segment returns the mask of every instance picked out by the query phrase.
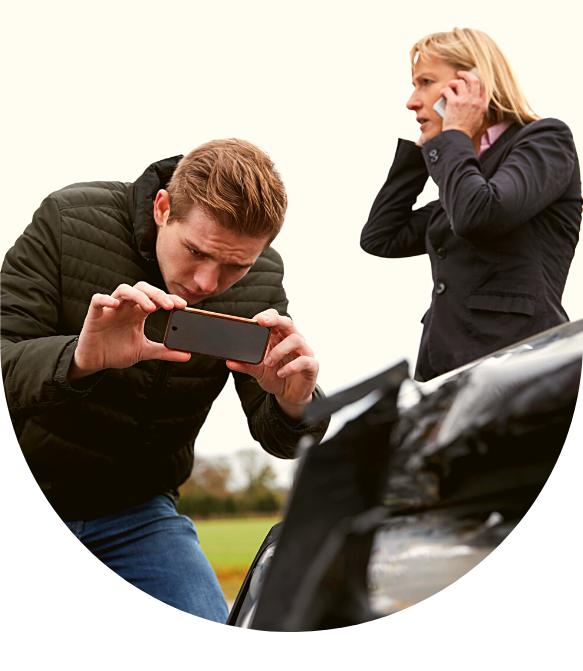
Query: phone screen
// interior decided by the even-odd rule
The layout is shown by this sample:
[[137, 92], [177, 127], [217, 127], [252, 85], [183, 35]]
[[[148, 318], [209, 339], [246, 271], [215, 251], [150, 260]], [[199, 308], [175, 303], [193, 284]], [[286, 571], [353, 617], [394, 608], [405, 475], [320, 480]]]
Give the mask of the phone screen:
[[164, 341], [165, 347], [198, 354], [248, 363], [259, 364], [263, 360], [269, 337], [270, 329], [255, 323], [240, 321], [226, 317], [220, 317], [202, 313], [183, 310], [176, 310], [171, 313]]

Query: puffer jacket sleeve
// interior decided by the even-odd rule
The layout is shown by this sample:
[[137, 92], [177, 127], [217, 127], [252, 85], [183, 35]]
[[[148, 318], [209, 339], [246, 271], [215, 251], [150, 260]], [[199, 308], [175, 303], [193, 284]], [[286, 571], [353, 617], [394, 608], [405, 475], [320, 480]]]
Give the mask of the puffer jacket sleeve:
[[[291, 459], [297, 456], [295, 452], [299, 440], [305, 435], [312, 435], [318, 442], [323, 438], [329, 423], [328, 418], [316, 424], [308, 426], [301, 424], [293, 426], [280, 410], [274, 395], [266, 393], [253, 377], [239, 373], [234, 373], [235, 385], [248, 420], [249, 429], [253, 438], [259, 442], [265, 451], [277, 457], [285, 459]], [[313, 400], [324, 397], [322, 390], [317, 386], [313, 394]]]
[[[280, 409], [274, 395], [265, 392], [260, 386], [255, 378], [245, 374], [233, 372], [235, 386], [248, 421], [249, 428], [252, 435], [268, 453], [280, 458], [289, 459], [294, 458], [298, 441], [305, 435], [311, 435], [318, 441], [322, 440], [330, 420], [324, 420], [316, 424], [308, 426], [301, 424], [293, 426]], [[288, 302], [282, 282], [283, 276], [283, 263], [280, 256], [275, 252], [276, 259], [281, 268], [281, 273], [276, 281], [276, 286], [272, 287], [271, 300], [269, 306], [265, 308], [275, 308], [279, 314], [288, 316]], [[317, 386], [313, 394], [313, 400], [325, 396], [322, 390]]]
[[54, 198], [47, 197], [36, 212], [31, 223], [6, 255], [1, 271], [1, 360], [7, 404], [13, 420], [45, 412], [54, 406], [88, 394], [101, 377], [102, 373], [86, 378], [74, 388], [67, 382], [67, 374], [77, 343], [77, 334], [57, 335], [61, 303], [60, 274], [61, 250], [61, 223], [59, 210]]

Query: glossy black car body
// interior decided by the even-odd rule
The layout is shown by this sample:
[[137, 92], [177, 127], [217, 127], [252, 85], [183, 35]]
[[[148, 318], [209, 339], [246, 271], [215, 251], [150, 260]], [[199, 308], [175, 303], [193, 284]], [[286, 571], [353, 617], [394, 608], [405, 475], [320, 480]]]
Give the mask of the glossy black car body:
[[367, 407], [321, 445], [301, 445], [303, 452], [283, 524], [274, 527], [259, 551], [232, 610], [228, 625], [275, 631], [304, 631], [349, 626], [394, 613], [431, 596], [467, 573], [503, 541], [536, 499], [556, 463], [571, 423], [580, 382], [583, 320], [554, 328], [419, 386], [408, 379], [405, 362], [367, 381], [310, 407], [310, 421], [334, 413], [355, 402]]

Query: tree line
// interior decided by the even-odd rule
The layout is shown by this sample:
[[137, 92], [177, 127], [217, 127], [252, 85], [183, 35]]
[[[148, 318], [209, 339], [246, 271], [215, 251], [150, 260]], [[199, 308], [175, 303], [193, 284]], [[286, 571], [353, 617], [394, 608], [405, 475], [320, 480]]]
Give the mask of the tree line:
[[[192, 517], [217, 517], [242, 516], [252, 514], [276, 514], [281, 510], [287, 495], [287, 490], [276, 485], [277, 477], [266, 456], [254, 449], [245, 449], [237, 451], [233, 458], [226, 457], [212, 458], [196, 457], [193, 471], [190, 478], [180, 487], [179, 512]], [[242, 484], [235, 484], [233, 474], [234, 466], [238, 466], [238, 470], [243, 476]]]

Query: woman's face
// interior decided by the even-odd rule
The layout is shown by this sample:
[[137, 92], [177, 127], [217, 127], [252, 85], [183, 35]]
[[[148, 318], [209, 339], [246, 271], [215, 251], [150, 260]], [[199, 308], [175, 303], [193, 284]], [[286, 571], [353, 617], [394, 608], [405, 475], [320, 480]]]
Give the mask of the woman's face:
[[452, 79], [456, 79], [456, 68], [436, 58], [430, 58], [426, 60], [418, 60], [413, 69], [413, 82], [414, 90], [407, 103], [407, 108], [416, 113], [416, 119], [420, 125], [421, 132], [425, 140], [438, 134], [442, 129], [442, 119], [432, 107], [441, 96], [440, 92]]

